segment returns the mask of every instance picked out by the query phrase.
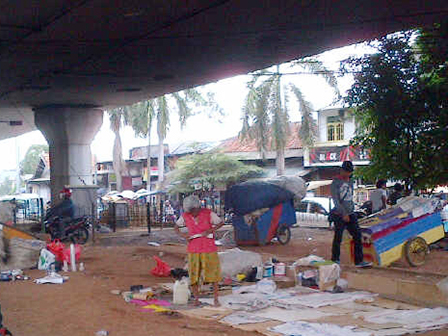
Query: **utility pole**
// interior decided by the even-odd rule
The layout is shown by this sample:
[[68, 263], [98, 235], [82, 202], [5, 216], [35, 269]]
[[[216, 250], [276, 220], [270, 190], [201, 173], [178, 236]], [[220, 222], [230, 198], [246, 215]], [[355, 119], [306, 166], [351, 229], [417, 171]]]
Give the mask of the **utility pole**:
[[16, 194], [20, 193], [21, 178], [20, 175], [20, 154], [19, 150], [18, 137], [15, 137], [15, 142], [16, 160]]

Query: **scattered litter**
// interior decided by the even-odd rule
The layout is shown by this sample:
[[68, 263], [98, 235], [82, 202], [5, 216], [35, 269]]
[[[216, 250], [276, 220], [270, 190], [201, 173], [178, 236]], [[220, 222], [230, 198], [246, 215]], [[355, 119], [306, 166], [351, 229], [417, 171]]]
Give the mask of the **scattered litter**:
[[246, 275], [244, 274], [237, 274], [237, 281], [241, 282], [246, 279]]
[[298, 321], [293, 321], [274, 327], [270, 328], [271, 331], [279, 333], [284, 335], [291, 336], [372, 336], [371, 332], [354, 332], [352, 327], [341, 327], [337, 325], [332, 324], [328, 324], [310, 323]]
[[165, 253], [162, 251], [161, 251], [158, 253], [159, 257], [163, 257]]
[[314, 239], [312, 237], [308, 237], [307, 240], [310, 241]]
[[85, 271], [85, 268], [84, 263], [81, 262], [79, 267], [79, 271], [81, 272]]
[[228, 324], [233, 325], [249, 324], [265, 322], [270, 320], [270, 318], [256, 316], [252, 314], [245, 312], [237, 312], [223, 318], [221, 321]]
[[219, 240], [215, 240], [215, 245], [218, 246], [223, 246], [223, 243]]
[[109, 332], [105, 330], [101, 330], [97, 332], [96, 331], [96, 336], [108, 336], [109, 334]]
[[148, 245], [151, 246], [156, 247], [160, 247], [161, 245], [159, 243], [155, 242], [148, 242]]
[[52, 273], [52, 274], [46, 276], [42, 278], [38, 279], [35, 280], [35, 283], [40, 284], [48, 284], [46, 283], [55, 284], [63, 284], [63, 282], [68, 280], [68, 277], [64, 276], [62, 276], [56, 273]]
[[324, 258], [314, 255], [309, 255], [309, 256], [302, 258], [298, 259], [294, 264], [296, 266], [307, 266], [312, 264], [316, 262], [324, 262], [325, 260]]
[[5, 282], [9, 281], [22, 280], [28, 280], [30, 279], [28, 276], [24, 275], [22, 270], [20, 269], [15, 269], [11, 271], [2, 271], [0, 274], [0, 281], [5, 281]]
[[152, 311], [157, 313], [161, 313], [171, 311], [168, 309], [157, 305], [151, 304], [143, 307], [142, 308], [143, 311], [148, 311], [146, 310]]
[[143, 289], [143, 285], [133, 285], [131, 286], [130, 287], [130, 291], [133, 292], [138, 292]]
[[111, 290], [110, 293], [114, 295], [120, 295], [121, 293], [121, 291], [119, 290]]

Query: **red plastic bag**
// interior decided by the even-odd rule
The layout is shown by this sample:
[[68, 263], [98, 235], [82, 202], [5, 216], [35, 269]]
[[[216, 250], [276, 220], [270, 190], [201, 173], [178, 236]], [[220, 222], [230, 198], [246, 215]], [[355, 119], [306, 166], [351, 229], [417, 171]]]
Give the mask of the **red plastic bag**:
[[65, 246], [63, 245], [59, 239], [56, 239], [48, 244], [47, 245], [47, 250], [48, 250], [55, 255], [56, 261], [58, 261], [63, 262], [64, 258], [64, 252]]
[[159, 257], [155, 256], [153, 257], [157, 264], [156, 265], [151, 271], [151, 274], [155, 276], [162, 277], [166, 277], [170, 276], [171, 269], [168, 264], [160, 259]]
[[[70, 249], [70, 247], [67, 248], [63, 250], [63, 261], [67, 261], [68, 264], [71, 264]], [[78, 262], [80, 258], [81, 252], [81, 246], [77, 244], [75, 244], [75, 258], [76, 262]]]

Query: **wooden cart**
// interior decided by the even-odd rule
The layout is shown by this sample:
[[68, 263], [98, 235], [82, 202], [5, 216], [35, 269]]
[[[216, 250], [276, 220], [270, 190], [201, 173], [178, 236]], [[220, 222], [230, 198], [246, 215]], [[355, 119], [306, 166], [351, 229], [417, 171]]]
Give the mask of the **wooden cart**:
[[[409, 264], [412, 267], [423, 265], [429, 252], [429, 245], [445, 237], [445, 233], [440, 212], [436, 212], [431, 214], [426, 214], [417, 218], [405, 218], [395, 217], [389, 221], [383, 222], [365, 227], [361, 226], [363, 238], [363, 243], [364, 257], [365, 261], [370, 261], [379, 266], [388, 266], [394, 262], [399, 260], [404, 256]], [[354, 243], [351, 238], [348, 244], [352, 261], [354, 258]]]

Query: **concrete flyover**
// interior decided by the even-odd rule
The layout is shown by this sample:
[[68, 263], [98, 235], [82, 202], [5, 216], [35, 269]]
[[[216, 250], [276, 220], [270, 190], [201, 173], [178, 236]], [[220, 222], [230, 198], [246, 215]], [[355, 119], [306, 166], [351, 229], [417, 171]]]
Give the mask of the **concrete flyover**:
[[[90, 140], [95, 133], [87, 135], [81, 120], [90, 120], [89, 114], [98, 114], [97, 110], [130, 103], [167, 93], [266, 67], [270, 65], [368, 39], [387, 33], [432, 23], [447, 16], [448, 2], [444, 0], [362, 0], [333, 1], [329, 0], [168, 0], [162, 1], [114, 0], [0, 0], [0, 118], [27, 119], [26, 126], [11, 129], [9, 125], [0, 124], [0, 139], [16, 135], [33, 129], [32, 114], [36, 110], [37, 124], [50, 142], [52, 163], [62, 160], [53, 171], [53, 190], [71, 182], [71, 154], [63, 155], [65, 151], [75, 151], [73, 134], [82, 133]], [[64, 137], [52, 128], [71, 129]], [[98, 117], [94, 117], [96, 126], [88, 129], [96, 133]], [[80, 113], [87, 118], [75, 117], [76, 113]]]

